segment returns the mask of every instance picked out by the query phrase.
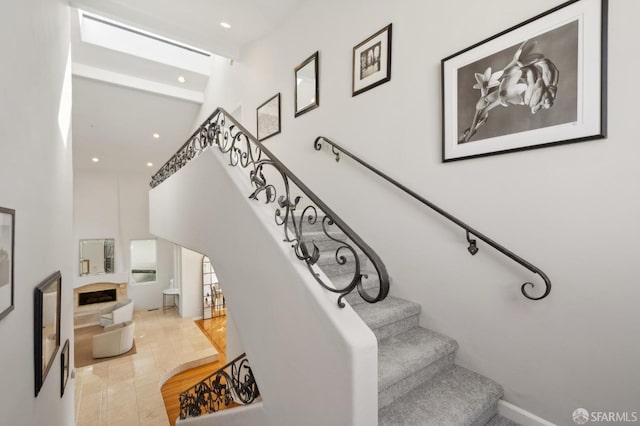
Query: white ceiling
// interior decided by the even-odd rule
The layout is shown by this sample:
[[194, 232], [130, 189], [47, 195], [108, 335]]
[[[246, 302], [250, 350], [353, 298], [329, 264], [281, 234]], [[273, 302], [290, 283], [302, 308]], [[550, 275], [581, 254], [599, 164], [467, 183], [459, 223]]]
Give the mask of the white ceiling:
[[[167, 161], [190, 135], [194, 118], [201, 107], [195, 103], [79, 77], [73, 77], [73, 144], [74, 168], [79, 169], [85, 168], [147, 173], [153, 174]], [[93, 157], [100, 158], [98, 163], [91, 162]], [[155, 139], [152, 133], [158, 133], [161, 138]], [[147, 162], [153, 163], [153, 168], [146, 167]]]
[[[189, 137], [195, 124], [208, 78], [199, 74], [82, 42], [78, 23], [77, 8], [229, 58], [236, 58], [242, 46], [260, 38], [276, 27], [305, 0], [69, 0], [72, 10], [71, 26], [73, 69], [73, 142], [74, 168], [79, 169], [96, 169], [144, 173], [151, 176]], [[227, 30], [218, 25], [223, 20], [233, 26]], [[179, 83], [176, 78], [180, 75], [186, 76], [186, 83]], [[96, 164], [90, 160], [94, 157], [101, 159]], [[153, 133], [161, 134], [159, 139], [153, 139]], [[148, 162], [153, 163], [153, 167], [146, 167]]]

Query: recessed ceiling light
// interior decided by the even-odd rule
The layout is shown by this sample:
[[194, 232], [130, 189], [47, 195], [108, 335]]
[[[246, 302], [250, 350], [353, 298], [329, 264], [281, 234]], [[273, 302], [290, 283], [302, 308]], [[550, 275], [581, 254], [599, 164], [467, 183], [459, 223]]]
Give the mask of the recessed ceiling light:
[[226, 29], [232, 28], [231, 27], [231, 25], [226, 22], [221, 22], [220, 25], [221, 26]]
[[156, 139], [159, 139], [160, 135], [157, 133], [153, 133], [153, 137]]
[[179, 75], [178, 80], [180, 83], [185, 83], [186, 80], [184, 76], [180, 76]]
[[148, 162], [147, 165], [148, 167], [152, 167], [154, 165], [150, 162]]
[[94, 162], [99, 162], [99, 158], [95, 157], [93, 157], [92, 160]]

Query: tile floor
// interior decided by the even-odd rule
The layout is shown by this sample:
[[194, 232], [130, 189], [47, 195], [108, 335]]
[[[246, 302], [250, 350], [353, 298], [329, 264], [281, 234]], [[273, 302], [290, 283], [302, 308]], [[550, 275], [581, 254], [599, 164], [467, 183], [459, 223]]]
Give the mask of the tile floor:
[[136, 325], [135, 338], [137, 353], [133, 355], [108, 361], [77, 369], [75, 381], [76, 426], [169, 426], [160, 388], [163, 382], [176, 373], [192, 367], [217, 360], [218, 356], [210, 341], [190, 318], [180, 318], [176, 312], [171, 310], [163, 314], [162, 310], [134, 312], [134, 319]]

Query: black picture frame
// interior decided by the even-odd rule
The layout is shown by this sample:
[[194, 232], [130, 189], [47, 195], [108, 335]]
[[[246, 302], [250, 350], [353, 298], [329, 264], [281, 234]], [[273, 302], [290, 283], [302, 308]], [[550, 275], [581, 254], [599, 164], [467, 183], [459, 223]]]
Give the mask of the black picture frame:
[[0, 207], [0, 320], [9, 314], [14, 308], [14, 293], [15, 289], [14, 276], [14, 267], [15, 263], [14, 259], [15, 247], [15, 210], [7, 208]]
[[66, 388], [70, 374], [70, 356], [69, 345], [70, 343], [68, 338], [64, 344], [62, 349], [60, 361], [61, 373], [61, 382], [60, 395], [61, 399], [64, 395], [64, 392]]
[[294, 68], [294, 107], [294, 116], [297, 117], [314, 109], [319, 107], [319, 51], [317, 51]]
[[263, 141], [280, 133], [281, 131], [281, 112], [280, 93], [278, 93], [256, 108], [257, 130], [257, 137], [258, 141]]
[[35, 396], [37, 397], [53, 364], [60, 345], [60, 326], [62, 278], [59, 270], [48, 277], [34, 289], [34, 356]]
[[362, 93], [387, 82], [391, 80], [392, 36], [392, 24], [389, 24], [360, 43], [353, 48], [352, 67], [352, 98]]
[[443, 59], [441, 63], [442, 79], [442, 161], [446, 162], [604, 138], [607, 131], [607, 24], [608, 0], [571, 0]]

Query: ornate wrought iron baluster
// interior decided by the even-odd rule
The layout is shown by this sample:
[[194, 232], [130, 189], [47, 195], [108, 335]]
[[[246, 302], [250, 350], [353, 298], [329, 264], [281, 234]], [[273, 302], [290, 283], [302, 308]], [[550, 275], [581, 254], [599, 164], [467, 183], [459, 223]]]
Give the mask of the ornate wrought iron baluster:
[[[274, 204], [275, 222], [278, 226], [282, 226], [286, 242], [290, 243], [298, 259], [304, 261], [316, 281], [324, 288], [339, 295], [337, 302], [340, 307], [344, 307], [343, 298], [356, 289], [363, 299], [371, 303], [382, 300], [387, 296], [389, 289], [389, 278], [384, 265], [376, 253], [345, 223], [285, 166], [243, 127], [223, 110], [219, 108], [210, 116], [174, 156], [152, 178], [151, 187], [157, 186], [210, 146], [217, 146], [220, 152], [228, 156], [229, 165], [248, 170], [249, 180], [255, 189], [248, 197], [269, 204]], [[322, 231], [328, 239], [338, 243], [338, 247], [333, 249], [333, 260], [339, 267], [347, 269], [350, 277], [346, 285], [338, 287], [317, 270], [321, 253], [316, 242], [307, 237], [307, 228], [315, 224], [322, 217]], [[359, 253], [363, 253], [371, 262], [378, 278], [378, 288], [373, 296], [364, 289], [362, 278], [367, 276], [362, 274]], [[347, 240], [338, 240], [329, 233], [328, 226], [334, 226], [346, 234]], [[297, 220], [295, 213], [302, 211]]]
[[261, 395], [245, 353], [244, 353], [226, 365], [180, 395], [180, 418], [197, 417], [201, 415], [215, 412], [234, 405], [252, 403]]

